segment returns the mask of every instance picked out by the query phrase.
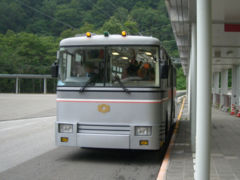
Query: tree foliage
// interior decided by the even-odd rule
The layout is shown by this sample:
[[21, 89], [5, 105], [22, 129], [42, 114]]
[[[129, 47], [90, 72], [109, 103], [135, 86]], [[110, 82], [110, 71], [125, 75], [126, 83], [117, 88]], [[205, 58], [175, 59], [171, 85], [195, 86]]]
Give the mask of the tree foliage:
[[[0, 0], [0, 73], [25, 73], [42, 74], [49, 73], [49, 67], [55, 59], [56, 52], [58, 48], [59, 41], [64, 38], [71, 37], [77, 34], [82, 34], [88, 31], [95, 33], [102, 33], [107, 30], [110, 34], [119, 34], [122, 30], [126, 30], [130, 34], [135, 35], [139, 34], [153, 36], [159, 38], [163, 45], [171, 56], [176, 57], [178, 53], [175, 41], [172, 32], [170, 23], [168, 18], [164, 0], [117, 0], [113, 1], [109, 0], [44, 0]], [[4, 80], [6, 88], [8, 80]], [[179, 77], [184, 74], [178, 73]]]
[[177, 69], [177, 82], [176, 86], [178, 90], [185, 90], [186, 88], [186, 77], [184, 76], [183, 69], [179, 67]]
[[49, 73], [49, 66], [55, 58], [57, 47], [56, 38], [52, 37], [35, 35], [35, 34], [23, 32], [19, 33], [15, 33], [9, 30], [5, 35], [0, 35], [0, 65], [1, 63], [0, 70], [1, 73], [17, 73], [22, 74], [20, 73], [42, 74]]

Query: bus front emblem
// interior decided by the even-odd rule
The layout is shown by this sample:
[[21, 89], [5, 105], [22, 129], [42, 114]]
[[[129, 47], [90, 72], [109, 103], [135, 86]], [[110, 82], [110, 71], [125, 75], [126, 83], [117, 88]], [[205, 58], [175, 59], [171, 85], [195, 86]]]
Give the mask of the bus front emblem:
[[98, 111], [104, 113], [106, 113], [110, 111], [110, 106], [106, 104], [102, 104], [98, 105]]

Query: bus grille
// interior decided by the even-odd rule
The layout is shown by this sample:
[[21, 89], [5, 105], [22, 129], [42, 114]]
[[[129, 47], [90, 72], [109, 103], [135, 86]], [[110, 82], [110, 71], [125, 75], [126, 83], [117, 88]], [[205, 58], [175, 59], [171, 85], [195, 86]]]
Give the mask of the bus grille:
[[77, 127], [77, 131], [78, 133], [89, 134], [105, 134], [122, 135], [130, 135], [130, 126], [124, 125], [105, 125], [87, 124], [78, 124]]

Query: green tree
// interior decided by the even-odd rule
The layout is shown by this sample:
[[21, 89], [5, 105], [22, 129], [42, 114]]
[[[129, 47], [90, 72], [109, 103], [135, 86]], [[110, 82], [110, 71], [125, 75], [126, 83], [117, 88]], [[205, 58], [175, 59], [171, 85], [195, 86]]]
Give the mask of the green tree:
[[125, 23], [123, 22], [127, 21], [128, 17], [128, 10], [122, 7], [119, 7], [119, 8], [115, 10], [114, 15], [114, 17], [118, 20], [120, 21], [118, 22]]
[[95, 30], [94, 25], [88, 23], [84, 23], [83, 27], [82, 25], [80, 29], [68, 29], [63, 31], [60, 35], [61, 39], [71, 37], [73, 37], [78, 34], [85, 34], [86, 32], [90, 32], [97, 33], [99, 32]]
[[167, 50], [168, 54], [172, 57], [179, 57], [179, 56], [176, 43], [175, 40], [164, 40], [166, 41], [162, 41], [162, 43], [163, 47]]
[[177, 82], [176, 86], [177, 90], [185, 90], [186, 88], [186, 78], [183, 72], [183, 70], [180, 66], [180, 68], [177, 68]]
[[71, 29], [67, 29], [63, 31], [62, 31], [60, 35], [61, 39], [67, 38], [70, 37], [74, 37], [75, 33], [76, 35], [76, 30]]
[[88, 32], [93, 32], [97, 33], [99, 31], [95, 30], [95, 28], [93, 24], [90, 24], [86, 22], [80, 27], [79, 32], [80, 34]]
[[20, 31], [24, 28], [27, 23], [24, 19], [27, 19], [27, 16], [23, 8], [18, 4], [14, 2], [10, 2], [3, 0], [0, 3], [0, 33], [6, 33], [8, 29], [11, 29], [16, 31]]
[[[112, 5], [111, 0], [99, 0], [95, 3], [91, 3], [91, 5], [94, 7], [91, 10], [86, 13], [84, 18], [84, 22], [87, 22], [91, 24], [94, 24], [96, 28], [100, 28], [105, 22], [107, 20], [113, 15], [114, 11], [114, 7]], [[90, 0], [89, 2], [91, 2]]]
[[0, 65], [1, 63], [0, 73], [11, 73], [9, 74], [18, 73], [34, 73], [32, 74], [50, 73], [49, 68], [51, 64], [55, 59], [57, 48], [58, 46], [55, 38], [46, 36], [39, 36], [32, 34], [23, 32], [21, 33], [15, 33], [12, 31], [8, 31], [5, 36], [1, 34], [0, 53]]
[[138, 26], [136, 22], [131, 20], [127, 20], [124, 24], [124, 26], [126, 29], [126, 31], [130, 34], [134, 34], [132, 35], [136, 34], [135, 35], [139, 33], [138, 28]]
[[[0, 33], [0, 73], [49, 73], [49, 68], [51, 64], [55, 59], [57, 49], [60, 40], [68, 37], [72, 37], [78, 34], [86, 33], [88, 31], [98, 34], [108, 30], [111, 34], [120, 34], [122, 30], [126, 30], [130, 34], [139, 34], [140, 31], [143, 35], [153, 36], [160, 39], [161, 43], [167, 50], [171, 57], [178, 57], [178, 53], [165, 5], [165, 0], [117, 0], [113, 1], [109, 0], [44, 0], [1, 0], [0, 3]], [[12, 85], [15, 81], [5, 80], [1, 81], [0, 92], [2, 87], [9, 90], [8, 83]], [[183, 73], [178, 75], [179, 81], [183, 81]], [[31, 88], [28, 80], [24, 81], [26, 87]], [[36, 83], [41, 83], [36, 80]]]
[[107, 31], [112, 34], [120, 34], [123, 29], [124, 31], [124, 26], [113, 16], [106, 22], [105, 22], [101, 29], [102, 29], [102, 33], [103, 31]]

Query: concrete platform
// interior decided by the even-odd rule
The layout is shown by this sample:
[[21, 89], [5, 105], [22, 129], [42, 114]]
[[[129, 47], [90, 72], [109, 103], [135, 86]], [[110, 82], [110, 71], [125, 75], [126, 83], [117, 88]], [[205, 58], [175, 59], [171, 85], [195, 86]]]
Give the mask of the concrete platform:
[[[234, 117], [236, 116], [231, 116], [227, 113], [214, 109], [212, 109], [212, 118], [211, 153], [211, 169], [210, 180], [240, 180], [240, 118]], [[166, 180], [194, 180], [194, 170], [195, 154], [191, 153], [190, 128], [190, 122], [187, 118], [187, 100], [186, 102], [183, 113], [176, 136], [175, 142], [171, 150], [169, 163], [166, 175]]]

